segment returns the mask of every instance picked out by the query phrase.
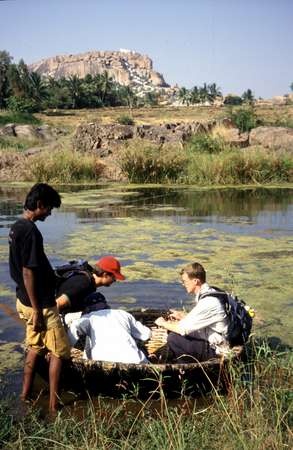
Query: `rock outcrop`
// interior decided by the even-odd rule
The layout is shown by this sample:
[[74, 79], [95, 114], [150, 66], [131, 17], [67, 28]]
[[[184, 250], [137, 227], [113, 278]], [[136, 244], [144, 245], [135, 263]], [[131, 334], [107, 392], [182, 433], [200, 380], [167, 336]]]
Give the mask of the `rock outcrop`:
[[249, 138], [249, 144], [253, 146], [258, 145], [271, 150], [278, 151], [288, 151], [293, 153], [293, 129], [284, 127], [270, 127], [262, 126], [251, 130]]
[[0, 129], [0, 136], [9, 136], [18, 138], [22, 138], [28, 140], [52, 141], [61, 135], [66, 134], [64, 130], [59, 129], [51, 127], [48, 125], [35, 126], [33, 125], [20, 125], [12, 123], [4, 126]]
[[216, 121], [210, 121], [206, 122], [188, 122], [166, 123], [158, 125], [129, 125], [109, 124], [103, 125], [99, 123], [95, 123], [81, 124], [77, 129], [73, 138], [73, 145], [76, 150], [83, 152], [95, 152], [99, 157], [104, 157], [110, 154], [122, 143], [130, 139], [143, 139], [157, 144], [174, 143], [182, 144], [188, 140], [193, 134], [202, 133], [207, 133], [211, 131], [217, 123]]
[[68, 78], [69, 76], [76, 75], [80, 78], [84, 78], [88, 74], [94, 75], [101, 74], [105, 71], [117, 82], [123, 85], [129, 85], [133, 87], [156, 87], [154, 88], [169, 87], [162, 75], [154, 71], [152, 61], [148, 56], [142, 55], [136, 52], [125, 50], [119, 51], [98, 51], [90, 52], [74, 55], [65, 55], [48, 58], [32, 64], [29, 66], [30, 70], [38, 72], [41, 75], [58, 79], [62, 77]]

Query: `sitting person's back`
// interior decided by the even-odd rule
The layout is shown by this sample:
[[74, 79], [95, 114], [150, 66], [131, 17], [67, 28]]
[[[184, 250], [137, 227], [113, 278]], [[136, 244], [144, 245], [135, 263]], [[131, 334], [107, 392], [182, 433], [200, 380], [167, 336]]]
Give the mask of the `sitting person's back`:
[[88, 336], [86, 351], [86, 355], [88, 359], [126, 363], [147, 363], [148, 361], [145, 355], [137, 346], [135, 339], [146, 341], [151, 337], [151, 330], [138, 321], [130, 314], [123, 310], [103, 309], [104, 310], [93, 311], [72, 322], [67, 333], [73, 346], [81, 336]]

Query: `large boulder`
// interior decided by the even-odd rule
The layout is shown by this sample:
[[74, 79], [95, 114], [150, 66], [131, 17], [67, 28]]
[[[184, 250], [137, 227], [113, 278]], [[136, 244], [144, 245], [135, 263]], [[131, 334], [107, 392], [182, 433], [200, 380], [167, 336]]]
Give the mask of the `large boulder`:
[[15, 125], [14, 130], [15, 130], [15, 134], [18, 138], [22, 138], [30, 140], [34, 140], [38, 138], [38, 134], [35, 127], [32, 125]]
[[276, 151], [286, 151], [293, 152], [293, 129], [284, 127], [268, 127], [262, 126], [251, 130], [249, 138], [249, 145], [260, 145], [268, 149]]
[[6, 124], [4, 127], [0, 128], [0, 136], [16, 136], [15, 131], [15, 124], [11, 123], [12, 124]]

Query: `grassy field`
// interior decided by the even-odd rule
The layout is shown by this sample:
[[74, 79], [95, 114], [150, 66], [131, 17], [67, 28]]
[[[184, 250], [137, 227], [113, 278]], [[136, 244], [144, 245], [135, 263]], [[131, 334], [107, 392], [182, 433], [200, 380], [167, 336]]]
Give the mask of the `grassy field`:
[[[97, 121], [104, 124], [111, 123], [116, 123], [119, 116], [128, 115], [132, 117], [136, 124], [155, 124], [171, 122], [207, 121], [229, 116], [232, 107], [197, 107], [193, 106], [185, 107], [158, 107], [148, 108], [135, 108], [131, 110], [125, 107], [103, 108], [92, 110], [82, 110], [60, 111], [38, 114], [34, 115], [40, 120], [54, 126], [65, 126], [75, 128], [79, 123]], [[283, 106], [271, 106], [256, 106], [255, 109], [257, 116], [265, 124], [275, 124], [279, 125], [283, 123], [285, 126], [289, 124], [293, 125], [293, 105]], [[237, 111], [238, 107], [233, 107], [233, 111]]]
[[155, 409], [152, 406], [152, 395], [148, 400], [143, 402], [137, 399], [132, 402], [126, 398], [113, 404], [106, 399], [88, 400], [86, 408], [71, 407], [65, 407], [55, 420], [49, 420], [34, 409], [28, 409], [27, 414], [15, 418], [9, 407], [9, 401], [0, 401], [0, 446], [6, 449], [16, 448], [34, 450], [46, 448], [55, 449], [83, 449], [188, 450], [200, 449], [251, 450], [279, 450], [292, 448], [293, 443], [292, 426], [292, 356], [287, 349], [272, 349], [267, 343], [263, 342], [256, 345], [250, 363], [242, 364], [230, 368], [230, 378], [226, 385], [226, 393], [220, 392], [213, 386], [209, 398], [194, 400], [183, 398], [171, 407], [158, 385], [160, 399]]

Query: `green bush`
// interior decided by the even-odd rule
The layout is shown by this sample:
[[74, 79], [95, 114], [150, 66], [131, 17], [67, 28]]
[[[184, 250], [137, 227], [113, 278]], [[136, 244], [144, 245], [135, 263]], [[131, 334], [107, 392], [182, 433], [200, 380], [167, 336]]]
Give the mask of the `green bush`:
[[247, 109], [241, 108], [243, 109], [238, 109], [237, 111], [231, 112], [231, 119], [236, 126], [238, 129], [239, 127], [240, 132], [248, 132], [260, 124], [253, 109], [251, 108]]
[[24, 97], [22, 97], [10, 96], [7, 101], [7, 105], [8, 109], [14, 112], [25, 113], [33, 113], [38, 112], [42, 109], [40, 103], [33, 99], [29, 99]]
[[193, 153], [201, 152], [213, 154], [218, 153], [225, 151], [229, 146], [223, 139], [219, 137], [215, 137], [209, 134], [205, 133], [200, 133], [192, 136], [191, 140], [188, 143], [186, 147], [187, 151], [192, 154]]
[[134, 119], [127, 115], [122, 115], [117, 118], [117, 122], [122, 125], [134, 125]]
[[154, 144], [148, 144], [142, 141], [137, 140], [124, 148], [120, 153], [119, 163], [121, 169], [127, 176], [130, 182], [145, 183], [151, 183], [174, 182], [178, 180], [185, 172], [187, 163], [186, 153], [178, 147], [171, 146], [163, 148], [162, 147]]
[[232, 95], [228, 95], [225, 97], [224, 104], [227, 105], [241, 105], [243, 102], [242, 98], [240, 96]]

